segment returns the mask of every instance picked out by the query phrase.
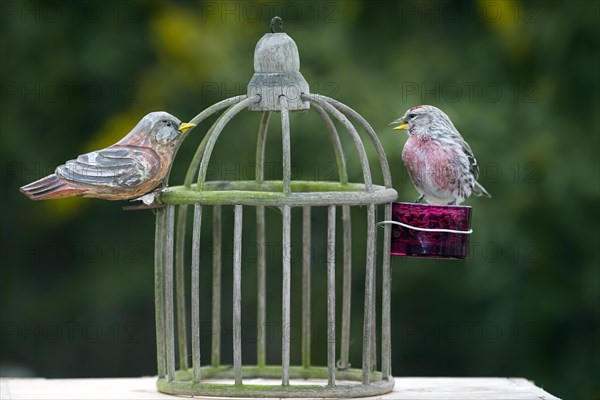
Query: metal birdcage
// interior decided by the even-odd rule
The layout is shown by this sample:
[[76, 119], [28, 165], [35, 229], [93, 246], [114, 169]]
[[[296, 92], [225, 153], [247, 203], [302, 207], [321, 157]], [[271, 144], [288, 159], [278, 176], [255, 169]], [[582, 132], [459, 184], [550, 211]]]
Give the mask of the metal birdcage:
[[[386, 220], [391, 220], [391, 204], [396, 198], [385, 153], [372, 127], [356, 111], [334, 99], [310, 93], [308, 84], [299, 71], [299, 54], [295, 43], [286, 33], [266, 33], [257, 44], [254, 56], [255, 73], [248, 86], [247, 94], [226, 99], [204, 110], [191, 121], [197, 125], [213, 114], [225, 110], [207, 132], [192, 159], [183, 185], [168, 187], [158, 198], [167, 207], [157, 210], [155, 261], [155, 292], [157, 333], [158, 388], [161, 392], [179, 395], [262, 397], [355, 397], [383, 394], [392, 390], [394, 381], [391, 375], [390, 300], [390, 225], [384, 226], [381, 265], [380, 370], [377, 369], [376, 256], [377, 241], [376, 222], [376, 205], [383, 205]], [[266, 276], [268, 270], [281, 268], [281, 331], [281, 365], [267, 365], [265, 335], [256, 335], [256, 365], [244, 364], [242, 358], [241, 278], [243, 213], [253, 207], [256, 213], [257, 328], [264, 327], [266, 315]], [[292, 180], [289, 112], [313, 109], [323, 122], [334, 149], [339, 181], [302, 181]], [[215, 144], [228, 122], [244, 109], [263, 112], [257, 139], [255, 180], [206, 181], [208, 167]], [[316, 295], [311, 288], [311, 212], [314, 207], [327, 207], [327, 285], [327, 317], [326, 366], [314, 366], [311, 362], [311, 297]], [[351, 246], [351, 207], [366, 207], [366, 252], [365, 256], [363, 332], [361, 369], [351, 368], [348, 360], [350, 348]], [[302, 294], [301, 365], [290, 366], [290, 339], [291, 267], [291, 216], [293, 207], [302, 210], [302, 282], [297, 284]], [[264, 180], [266, 135], [271, 113], [280, 113], [282, 142], [282, 180]], [[223, 364], [221, 358], [222, 271], [224, 265], [232, 268], [232, 366]], [[281, 260], [268, 266], [265, 254], [265, 207], [278, 207], [281, 214]], [[207, 209], [212, 209], [212, 294], [200, 290], [200, 272], [202, 268], [211, 269], [210, 265], [201, 265], [201, 225]], [[358, 152], [364, 182], [349, 183], [343, 147], [333, 120], [337, 120], [348, 132]], [[200, 336], [200, 303], [212, 303], [211, 318], [211, 360], [201, 367]], [[373, 184], [366, 150], [353, 123], [361, 127], [375, 148], [384, 181], [382, 186]], [[341, 331], [336, 332], [336, 236], [343, 239]], [[233, 214], [233, 258], [223, 257], [222, 216], [232, 208]], [[186, 246], [186, 223], [188, 206], [193, 206], [193, 224], [191, 246]], [[185, 290], [186, 256], [191, 254], [191, 294]], [[336, 235], [336, 212], [340, 207], [342, 215], [342, 234]], [[253, 384], [255, 378], [276, 379], [275, 384]], [[187, 323], [187, 299], [191, 302], [191, 327]], [[339, 359], [336, 363], [336, 333], [340, 336]], [[191, 337], [191, 358], [189, 353], [188, 333]]]

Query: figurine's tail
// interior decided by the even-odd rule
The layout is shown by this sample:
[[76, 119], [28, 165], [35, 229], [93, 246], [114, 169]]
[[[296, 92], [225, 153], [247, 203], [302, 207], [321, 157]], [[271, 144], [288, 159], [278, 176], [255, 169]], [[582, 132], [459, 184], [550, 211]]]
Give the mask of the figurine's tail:
[[20, 191], [33, 200], [39, 200], [61, 198], [75, 196], [82, 194], [85, 190], [83, 189], [75, 187], [68, 182], [60, 178], [55, 173], [20, 188]]

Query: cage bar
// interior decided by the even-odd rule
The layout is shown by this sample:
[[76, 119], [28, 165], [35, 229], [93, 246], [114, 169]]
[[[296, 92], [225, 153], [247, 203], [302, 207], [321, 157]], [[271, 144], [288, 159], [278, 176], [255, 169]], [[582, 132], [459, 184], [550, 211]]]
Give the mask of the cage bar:
[[[384, 230], [382, 264], [382, 313], [381, 352], [382, 374], [383, 378], [388, 380], [393, 379], [391, 371], [391, 311], [390, 307], [391, 299], [391, 280], [390, 259], [391, 229]], [[390, 220], [392, 211], [390, 203], [385, 206], [385, 212], [384, 220]]]
[[194, 206], [194, 214], [192, 240], [192, 266], [191, 286], [192, 338], [192, 354], [193, 376], [193, 381], [199, 383], [201, 378], [200, 327], [200, 276], [199, 272], [200, 266], [200, 255], [202, 206], [198, 204]]
[[302, 341], [302, 364], [303, 368], [308, 369], [311, 364], [311, 213], [311, 206], [305, 206], [302, 208], [303, 212], [302, 245], [303, 249], [302, 256]]
[[327, 333], [327, 343], [328, 385], [332, 386], [335, 385], [335, 352], [336, 348], [335, 309], [335, 250], [336, 228], [336, 210], [335, 205], [328, 206], [327, 260]]
[[365, 289], [363, 335], [363, 354], [362, 377], [362, 381], [365, 385], [370, 383], [371, 375], [371, 365], [372, 361], [371, 357], [373, 336], [372, 325], [374, 323], [373, 312], [373, 307], [372, 303], [374, 302], [373, 293], [374, 269], [374, 252], [375, 248], [374, 244], [375, 234], [375, 209], [374, 205], [368, 205], [367, 228], [367, 240], [366, 261], [365, 284]]
[[220, 366], [220, 349], [221, 343], [220, 339], [221, 325], [221, 275], [222, 253], [221, 211], [221, 206], [213, 206], [213, 244], [212, 253], [213, 257], [212, 272], [212, 319], [211, 358], [211, 364], [214, 369]]
[[350, 207], [345, 204], [342, 208], [343, 234], [343, 265], [342, 320], [340, 352], [340, 360], [337, 367], [342, 370], [350, 367], [349, 358], [350, 337], [351, 299], [352, 271], [352, 246], [351, 241], [352, 239], [351, 228]]
[[[257, 366], [262, 367], [266, 367], [266, 266], [265, 220], [265, 208], [262, 206], [256, 206], [257, 266]], [[260, 125], [257, 142], [255, 169], [255, 178], [257, 183], [261, 183], [264, 179], [265, 144], [271, 112], [263, 112]]]
[[180, 369], [188, 369], [188, 354], [186, 322], [185, 287], [184, 255], [185, 249], [185, 228], [188, 206], [186, 205], [178, 206], [177, 219], [177, 224], [178, 228], [175, 237], [175, 290], [177, 321], [177, 332]]
[[284, 206], [282, 209], [282, 295], [282, 385], [289, 386], [290, 348], [291, 341], [290, 330], [290, 316], [291, 296], [290, 298], [291, 282], [290, 272], [291, 264], [291, 210], [289, 206]]
[[235, 375], [235, 385], [242, 385], [242, 375], [241, 334], [241, 273], [242, 251], [242, 219], [243, 215], [242, 206], [236, 205], [234, 208], [234, 236], [233, 275], [233, 359]]
[[165, 328], [166, 330], [165, 315], [165, 283], [164, 260], [164, 241], [166, 232], [164, 219], [165, 213], [165, 209], [161, 208], [156, 211], [155, 249], [155, 278], [154, 282], [155, 286], [155, 308], [157, 352], [157, 370], [159, 379], [164, 379], [166, 375], [166, 361], [165, 359], [166, 349]]
[[174, 216], [174, 205], [168, 205], [166, 212], [166, 216], [165, 231], [172, 233], [165, 235], [165, 251], [164, 255], [165, 271], [165, 290], [166, 334], [167, 376], [169, 381], [175, 380], [175, 346], [174, 323], [173, 285], [173, 242]]

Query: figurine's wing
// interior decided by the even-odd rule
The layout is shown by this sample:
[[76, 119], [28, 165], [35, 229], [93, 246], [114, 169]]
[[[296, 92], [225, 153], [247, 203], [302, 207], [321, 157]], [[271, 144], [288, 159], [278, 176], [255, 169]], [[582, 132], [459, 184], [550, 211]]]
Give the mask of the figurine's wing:
[[56, 169], [56, 174], [68, 181], [94, 186], [119, 187], [127, 188], [136, 186], [144, 182], [160, 164], [160, 159], [157, 153], [152, 149], [145, 147], [119, 146], [113, 146], [109, 148], [80, 155], [76, 160], [70, 160]]

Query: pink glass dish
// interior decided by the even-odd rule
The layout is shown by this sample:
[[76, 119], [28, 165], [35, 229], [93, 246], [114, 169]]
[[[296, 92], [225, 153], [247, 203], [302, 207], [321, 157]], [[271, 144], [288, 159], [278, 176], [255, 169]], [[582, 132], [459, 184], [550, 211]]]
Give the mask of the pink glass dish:
[[413, 203], [392, 203], [392, 220], [415, 228], [459, 231], [463, 233], [421, 231], [394, 224], [392, 230], [391, 255], [436, 258], [463, 259], [467, 258], [470, 228], [471, 206], [447, 206]]

